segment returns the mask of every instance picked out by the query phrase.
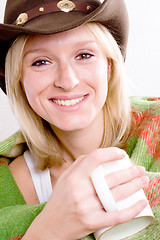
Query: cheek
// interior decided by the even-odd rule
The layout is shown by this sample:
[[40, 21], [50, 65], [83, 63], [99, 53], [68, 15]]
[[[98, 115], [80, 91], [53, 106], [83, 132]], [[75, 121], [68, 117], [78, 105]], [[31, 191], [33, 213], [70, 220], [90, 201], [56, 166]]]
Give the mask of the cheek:
[[30, 103], [30, 101], [33, 97], [34, 98], [35, 95], [37, 95], [37, 89], [35, 84], [30, 81], [26, 81], [28, 80], [24, 78], [23, 81], [23, 87], [27, 98]]
[[105, 103], [107, 97], [108, 89], [108, 83], [107, 78], [108, 77], [104, 78], [104, 82], [103, 80], [101, 86], [99, 86], [99, 90], [98, 95], [99, 101], [101, 105], [102, 108]]
[[35, 73], [30, 73], [30, 71], [26, 72], [24, 72], [23, 77], [23, 84], [24, 90], [27, 96], [27, 97], [31, 97], [31, 96], [35, 97], [41, 93], [46, 87], [45, 85], [46, 81], [44, 80], [42, 75], [34, 74]]
[[36, 79], [32, 73], [31, 75], [28, 71], [27, 75], [26, 73], [24, 73], [23, 78], [23, 88], [26, 95], [26, 97], [30, 106], [35, 109], [36, 103], [37, 96], [38, 96], [41, 89], [41, 87], [39, 83]]
[[95, 72], [95, 76], [97, 76], [96, 87], [95, 85], [97, 96], [98, 98], [102, 100], [101, 101], [105, 102], [107, 96], [108, 88], [108, 77], [107, 64], [102, 64], [104, 65], [99, 66], [97, 73], [97, 75]]

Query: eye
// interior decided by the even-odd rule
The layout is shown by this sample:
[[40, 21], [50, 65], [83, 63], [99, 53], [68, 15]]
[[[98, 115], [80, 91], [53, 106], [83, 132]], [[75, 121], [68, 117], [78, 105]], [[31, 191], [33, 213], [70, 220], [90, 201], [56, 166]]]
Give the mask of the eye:
[[93, 55], [89, 53], [83, 53], [79, 54], [76, 58], [76, 59], [81, 60], [85, 60], [91, 58]]
[[41, 59], [42, 60], [38, 60], [33, 63], [32, 66], [38, 66], [36, 67], [48, 65], [51, 63], [47, 60]]

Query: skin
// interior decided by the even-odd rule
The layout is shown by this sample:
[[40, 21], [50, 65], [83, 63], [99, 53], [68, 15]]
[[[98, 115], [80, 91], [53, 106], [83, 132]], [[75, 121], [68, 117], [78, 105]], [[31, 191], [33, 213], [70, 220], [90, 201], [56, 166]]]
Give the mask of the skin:
[[[109, 66], [108, 61], [95, 37], [86, 26], [82, 26], [75, 29], [62, 33], [46, 36], [30, 36], [28, 41], [24, 50], [23, 69], [23, 87], [30, 105], [36, 113], [49, 122], [56, 135], [65, 146], [72, 153], [76, 160], [74, 162], [66, 153], [61, 152], [66, 161], [61, 167], [52, 167], [50, 170], [53, 192], [49, 200], [43, 210], [33, 222], [22, 240], [39, 240], [43, 239], [52, 240], [73, 240], [81, 238], [101, 228], [124, 222], [136, 216], [148, 203], [144, 200], [140, 201], [128, 209], [116, 212], [108, 213], [105, 212], [94, 190], [90, 177], [93, 170], [101, 164], [110, 161], [124, 158], [126, 154], [123, 150], [111, 147], [102, 149], [98, 147], [101, 145], [103, 134], [103, 113], [102, 109], [107, 96], [107, 92], [109, 72]], [[126, 170], [119, 171], [110, 175], [106, 176], [107, 183], [116, 201], [123, 199], [144, 187], [148, 183], [148, 179], [142, 175], [146, 172], [143, 167], [132, 167]], [[10, 165], [10, 169], [28, 205], [29, 204], [39, 203], [30, 174], [22, 155]], [[58, 105], [58, 99], [61, 104], [63, 100], [68, 100], [69, 106]], [[70, 105], [72, 99], [80, 99], [75, 105]]]
[[[50, 123], [55, 133], [64, 144], [73, 154], [76, 157], [82, 154], [90, 153], [90, 152], [99, 147], [103, 134], [103, 114], [102, 110], [107, 94], [108, 84], [107, 80], [108, 62], [95, 37], [86, 26], [67, 32], [48, 36], [40, 36], [30, 37], [24, 51], [23, 74], [23, 84], [29, 103], [36, 113]], [[70, 106], [60, 106], [52, 102], [51, 99], [66, 100], [80, 99], [83, 97], [85, 98], [77, 104]], [[92, 143], [94, 138], [98, 140], [94, 143]], [[95, 130], [98, 129], [98, 134]], [[84, 146], [81, 146], [83, 141]]]

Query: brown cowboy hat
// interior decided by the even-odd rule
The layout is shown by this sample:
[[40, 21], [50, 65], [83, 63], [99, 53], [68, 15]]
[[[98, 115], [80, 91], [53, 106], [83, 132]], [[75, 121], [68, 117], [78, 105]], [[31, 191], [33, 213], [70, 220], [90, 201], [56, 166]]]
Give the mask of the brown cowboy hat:
[[24, 33], [33, 34], [49, 34], [56, 33], [68, 30], [77, 27], [84, 23], [93, 21], [98, 22], [102, 24], [109, 29], [111, 33], [116, 40], [121, 50], [123, 57], [125, 58], [126, 49], [128, 36], [128, 16], [124, 0], [55, 0], [7, 0], [4, 20], [4, 24], [0, 24], [0, 86], [5, 93], [6, 93], [4, 71], [5, 73], [5, 57], [8, 50], [12, 43], [19, 35]]

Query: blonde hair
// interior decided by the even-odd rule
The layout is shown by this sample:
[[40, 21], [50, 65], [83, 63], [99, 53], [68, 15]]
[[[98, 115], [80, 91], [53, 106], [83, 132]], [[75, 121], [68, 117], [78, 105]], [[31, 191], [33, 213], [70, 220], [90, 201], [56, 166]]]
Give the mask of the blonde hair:
[[[9, 98], [12, 109], [18, 121], [29, 148], [37, 161], [37, 167], [41, 169], [54, 165], [63, 163], [63, 160], [60, 154], [60, 150], [62, 146], [48, 123], [38, 115], [34, 111], [30, 106], [26, 97], [22, 84], [23, 78], [22, 73], [23, 55], [23, 51], [29, 35], [23, 35], [18, 37], [12, 45], [9, 50], [6, 57], [5, 73], [7, 94]], [[86, 23], [101, 45], [104, 52], [111, 63], [111, 75], [108, 84], [108, 93], [105, 105], [103, 109], [105, 113], [105, 129], [102, 147], [114, 146], [123, 147], [123, 144], [128, 135], [128, 131], [130, 126], [130, 104], [126, 89], [125, 83], [126, 79], [124, 71], [124, 61], [117, 43], [107, 29], [100, 24], [96, 23]]]
[[122, 148], [128, 136], [130, 127], [131, 115], [131, 109], [130, 102], [128, 94], [126, 75], [124, 65], [124, 60], [120, 50], [121, 48], [107, 29], [102, 25], [98, 23], [89, 23], [88, 26], [99, 42], [104, 52], [107, 57], [111, 62], [111, 75], [108, 81], [108, 92], [104, 108], [105, 116], [105, 129], [103, 142], [102, 147], [115, 146]]

